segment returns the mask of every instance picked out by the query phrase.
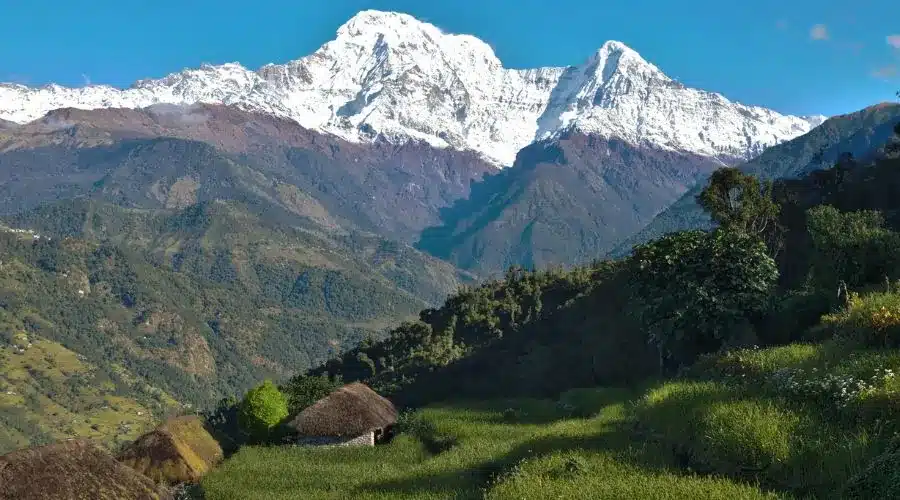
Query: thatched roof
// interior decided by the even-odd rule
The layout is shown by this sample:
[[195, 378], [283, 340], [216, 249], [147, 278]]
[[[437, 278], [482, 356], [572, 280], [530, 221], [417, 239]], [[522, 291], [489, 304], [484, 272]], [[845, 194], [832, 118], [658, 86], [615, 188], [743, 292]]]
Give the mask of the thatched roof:
[[362, 383], [355, 382], [340, 388], [299, 413], [288, 425], [300, 435], [311, 436], [355, 437], [376, 429], [388, 427], [397, 421], [397, 410], [391, 402]]
[[109, 452], [86, 440], [75, 440], [50, 445], [15, 451], [0, 457], [0, 499], [5, 500], [89, 500], [173, 500], [171, 494], [155, 485], [153, 481], [125, 465], [118, 462]]
[[223, 459], [223, 451], [218, 443], [205, 428], [203, 422], [199, 417], [191, 415], [170, 419], [155, 429], [143, 435], [123, 450], [119, 455], [119, 460], [155, 481], [173, 484], [197, 481]]

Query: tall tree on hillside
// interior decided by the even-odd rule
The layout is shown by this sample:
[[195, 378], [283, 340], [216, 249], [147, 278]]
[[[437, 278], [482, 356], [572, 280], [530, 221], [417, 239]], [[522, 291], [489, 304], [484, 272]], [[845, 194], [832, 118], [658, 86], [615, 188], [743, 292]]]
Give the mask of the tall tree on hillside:
[[745, 173], [734, 167], [727, 167], [716, 170], [711, 176], [706, 187], [696, 198], [698, 203], [723, 230], [737, 232], [755, 236], [764, 241], [772, 254], [777, 254], [781, 246], [781, 231], [778, 223], [779, 205], [774, 201], [772, 181], [761, 182], [755, 176]]

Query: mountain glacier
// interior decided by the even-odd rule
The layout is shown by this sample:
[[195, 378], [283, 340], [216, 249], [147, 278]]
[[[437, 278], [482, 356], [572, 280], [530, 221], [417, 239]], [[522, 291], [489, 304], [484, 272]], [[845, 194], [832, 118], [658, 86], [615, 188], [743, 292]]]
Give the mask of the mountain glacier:
[[720, 94], [689, 88], [675, 81], [621, 42], [608, 41], [582, 65], [519, 70], [505, 68], [487, 44], [471, 35], [446, 34], [437, 27], [402, 13], [362, 11], [338, 29], [336, 37], [309, 56], [281, 65], [268, 64], [253, 72], [235, 63], [189, 69], [159, 79], [141, 80], [125, 90], [99, 85], [71, 89], [55, 85], [33, 88], [16, 84], [0, 84], [0, 119], [21, 123], [32, 121], [57, 108], [140, 108], [158, 104], [224, 104], [295, 120], [305, 127], [360, 143], [380, 138], [392, 141], [422, 140], [434, 146], [476, 151], [499, 167], [512, 165], [518, 151], [536, 140], [547, 139], [572, 130], [670, 150], [683, 151], [731, 161], [753, 157], [767, 147], [805, 133], [826, 118], [782, 115], [768, 109], [731, 102]]

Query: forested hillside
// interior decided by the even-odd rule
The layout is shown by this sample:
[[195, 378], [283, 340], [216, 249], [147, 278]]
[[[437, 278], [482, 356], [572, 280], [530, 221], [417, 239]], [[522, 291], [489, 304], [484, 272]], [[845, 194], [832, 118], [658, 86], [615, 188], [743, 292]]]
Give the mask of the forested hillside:
[[[319, 498], [520, 498], [534, 495], [573, 498], [831, 498], [838, 499], [897, 498], [900, 494], [896, 481], [900, 355], [900, 243], [896, 193], [900, 175], [900, 139], [859, 163], [844, 155], [835, 167], [811, 172], [796, 179], [769, 182], [730, 167], [716, 170], [696, 200], [718, 227], [675, 232], [635, 247], [630, 257], [569, 270], [509, 271], [505, 277], [452, 295], [442, 307], [421, 311], [419, 320], [396, 327], [384, 341], [366, 343], [282, 385], [292, 414], [343, 382], [362, 379], [409, 410], [398, 422], [399, 435], [388, 445], [369, 449], [321, 449], [246, 445], [201, 483], [207, 499], [286, 498], [301, 494]], [[230, 402], [224, 401], [211, 422], [227, 422]]]
[[[547, 395], [577, 386], [622, 386], [690, 364], [698, 355], [727, 346], [777, 344], [795, 340], [823, 315], [839, 305], [838, 286], [853, 289], [900, 279], [900, 265], [894, 265], [900, 226], [896, 196], [900, 170], [895, 138], [870, 161], [858, 162], [846, 157], [833, 168], [813, 171], [796, 179], [765, 183], [736, 169], [721, 169], [706, 188], [708, 199], [699, 203], [732, 230], [677, 232], [635, 248], [636, 256], [567, 270], [509, 271], [504, 278], [468, 288], [448, 299], [441, 308], [422, 310], [418, 321], [401, 324], [385, 340], [353, 349], [310, 373], [365, 381], [405, 402], [415, 404], [460, 397]], [[663, 345], [668, 341], [697, 342], [692, 347]], [[725, 201], [736, 192], [746, 194], [736, 204]], [[739, 292], [731, 303], [715, 294]], [[667, 324], [666, 313], [683, 319]], [[740, 214], [741, 202], [752, 215]]]
[[[177, 210], [133, 209], [83, 199], [49, 204], [7, 219], [8, 225], [32, 230], [0, 231], [0, 289], [3, 323], [1, 332], [11, 363], [42, 352], [38, 359], [18, 365], [5, 363], [0, 374], [11, 394], [0, 403], [16, 410], [9, 415], [7, 435], [0, 447], [10, 449], [56, 437], [92, 435], [112, 441], [119, 433], [118, 424], [82, 425], [61, 424], [67, 417], [86, 418], [96, 408], [144, 405], [142, 419], [122, 413], [122, 419], [150, 424], [167, 413], [185, 407], [206, 408], [224, 396], [240, 393], [266, 377], [280, 379], [320, 363], [367, 338], [381, 339], [387, 329], [431, 303], [438, 303], [465, 278], [449, 266], [405, 246], [358, 232], [329, 233], [312, 224], [305, 227], [281, 225], [238, 202], [205, 202]], [[166, 397], [165, 405], [144, 393], [149, 384]], [[15, 343], [32, 342], [38, 346], [20, 355]], [[123, 396], [128, 402], [111, 406], [105, 396]], [[56, 365], [67, 367], [56, 373]]]

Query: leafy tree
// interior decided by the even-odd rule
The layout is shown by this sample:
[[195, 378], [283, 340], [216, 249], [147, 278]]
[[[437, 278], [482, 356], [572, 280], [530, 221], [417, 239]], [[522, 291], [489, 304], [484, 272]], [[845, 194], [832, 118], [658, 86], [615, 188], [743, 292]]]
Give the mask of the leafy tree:
[[229, 397], [221, 399], [217, 404], [215, 408], [202, 414], [206, 421], [208, 429], [222, 447], [227, 456], [236, 451], [243, 442], [241, 428], [238, 422], [239, 409], [240, 403], [233, 395]]
[[711, 176], [707, 185], [696, 198], [700, 205], [721, 228], [731, 231], [737, 231], [757, 236], [765, 241], [770, 250], [775, 254], [780, 250], [781, 242], [778, 222], [779, 208], [773, 197], [773, 186], [771, 181], [760, 182], [755, 176], [743, 173], [738, 168], [728, 167], [716, 170]]
[[749, 326], [767, 306], [769, 296], [778, 276], [774, 260], [769, 256], [763, 243], [749, 234], [718, 229], [710, 233], [696, 230], [674, 233], [635, 248], [632, 259], [632, 286], [638, 315], [648, 329], [649, 341], [658, 348], [661, 370], [672, 364], [690, 363], [700, 354], [717, 350], [736, 333]]
[[841, 280], [850, 288], [881, 282], [885, 276], [897, 278], [896, 270], [900, 267], [900, 234], [884, 228], [884, 218], [881, 212], [870, 210], [842, 212], [831, 206], [822, 205], [809, 209], [807, 217], [808, 229], [814, 249], [812, 267], [813, 275], [818, 285], [833, 290]]
[[301, 374], [293, 377], [282, 389], [288, 399], [288, 409], [290, 414], [296, 414], [321, 399], [325, 397], [342, 385], [340, 376], [332, 378], [325, 374], [319, 375], [307, 375]]
[[284, 419], [288, 416], [288, 401], [285, 396], [271, 380], [266, 381], [247, 392], [239, 406], [238, 415], [238, 421], [245, 432], [255, 439], [262, 440], [268, 437], [273, 429]]

